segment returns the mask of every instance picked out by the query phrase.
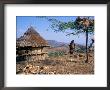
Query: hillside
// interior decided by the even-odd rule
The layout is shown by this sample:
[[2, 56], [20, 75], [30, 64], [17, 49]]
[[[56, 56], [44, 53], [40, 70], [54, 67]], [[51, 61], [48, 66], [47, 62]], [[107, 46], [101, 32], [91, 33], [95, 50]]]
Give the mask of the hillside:
[[[48, 44], [52, 47], [52, 51], [60, 50], [63, 51], [61, 50], [68, 51], [69, 49], [69, 43], [61, 42], [60, 42], [53, 40], [47, 40]], [[82, 45], [76, 43], [75, 50], [76, 51], [81, 52], [85, 52], [86, 47]]]
[[53, 40], [47, 40], [48, 44], [52, 46], [50, 47], [57, 47], [68, 46], [68, 44], [64, 42], [60, 42]]

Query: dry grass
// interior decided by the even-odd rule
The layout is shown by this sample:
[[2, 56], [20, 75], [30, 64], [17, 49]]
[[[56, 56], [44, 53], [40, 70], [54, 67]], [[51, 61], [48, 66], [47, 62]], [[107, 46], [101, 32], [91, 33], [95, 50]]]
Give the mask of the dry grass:
[[48, 58], [45, 60], [37, 60], [31, 61], [33, 60], [27, 61], [25, 61], [17, 62], [16, 67], [16, 73], [19, 74], [27, 74], [25, 75], [30, 74], [94, 74], [94, 56], [93, 54], [89, 54], [89, 59], [88, 63], [85, 63], [86, 58], [85, 55], [86, 54], [79, 54], [75, 56], [74, 54], [74, 57], [70, 57], [69, 55], [66, 55], [58, 57], [52, 57]]

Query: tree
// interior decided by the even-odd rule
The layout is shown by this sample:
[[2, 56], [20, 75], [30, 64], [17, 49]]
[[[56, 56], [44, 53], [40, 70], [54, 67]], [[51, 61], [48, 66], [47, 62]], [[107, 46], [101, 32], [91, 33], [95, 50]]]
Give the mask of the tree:
[[68, 22], [63, 22], [53, 18], [48, 17], [50, 18], [46, 17], [46, 18], [50, 23], [51, 21], [51, 28], [56, 32], [64, 32], [68, 30], [68, 29], [72, 30], [72, 33], [68, 33], [67, 35], [76, 35], [82, 33], [86, 33], [86, 60], [85, 61], [87, 64], [88, 60], [88, 34], [90, 33], [94, 33], [94, 19], [86, 16], [87, 17], [78, 17], [80, 16], [76, 17], [76, 19], [74, 21], [72, 20]]

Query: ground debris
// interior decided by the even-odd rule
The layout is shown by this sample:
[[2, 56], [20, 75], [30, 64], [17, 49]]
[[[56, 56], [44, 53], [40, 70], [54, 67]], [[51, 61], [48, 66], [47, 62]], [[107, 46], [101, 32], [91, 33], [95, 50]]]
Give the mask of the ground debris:
[[24, 61], [23, 63], [23, 61], [16, 64], [17, 68], [16, 69], [16, 74], [23, 74], [27, 75], [32, 74], [49, 75], [51, 75], [56, 74], [54, 75], [61, 74], [94, 74], [94, 60], [93, 55], [89, 55], [89, 59], [88, 63], [85, 63], [85, 56], [80, 54], [81, 55], [77, 60], [77, 57], [76, 57], [72, 59], [68, 57], [69, 58], [65, 57], [67, 58], [63, 57], [65, 56], [61, 57], [54, 58], [50, 57], [52, 58], [47, 58], [46, 60], [42, 60], [28, 61]]

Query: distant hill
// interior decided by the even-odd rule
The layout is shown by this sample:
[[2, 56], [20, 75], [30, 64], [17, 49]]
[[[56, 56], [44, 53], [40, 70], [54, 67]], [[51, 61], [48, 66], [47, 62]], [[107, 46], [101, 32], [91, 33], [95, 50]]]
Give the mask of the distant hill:
[[48, 44], [52, 47], [60, 47], [64, 46], [67, 47], [68, 45], [68, 43], [55, 41], [56, 40], [47, 40]]
[[[53, 40], [47, 40], [48, 44], [53, 48], [55, 49], [53, 50], [64, 50], [62, 49], [67, 50], [69, 50], [69, 45], [68, 47], [69, 43], [61, 42], [60, 42]], [[75, 51], [81, 52], [85, 52], [86, 48], [85, 46], [78, 44], [76, 44], [75, 49]]]

